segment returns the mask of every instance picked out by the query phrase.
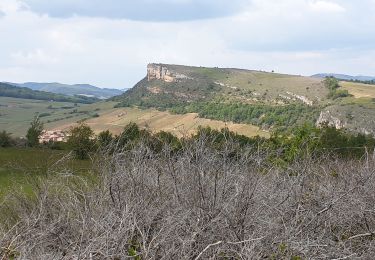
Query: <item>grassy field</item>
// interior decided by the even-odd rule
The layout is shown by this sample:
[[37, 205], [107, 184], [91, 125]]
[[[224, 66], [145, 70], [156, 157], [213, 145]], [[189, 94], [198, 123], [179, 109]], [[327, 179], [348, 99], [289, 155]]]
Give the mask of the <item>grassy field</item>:
[[12, 133], [15, 136], [25, 136], [27, 130], [31, 121], [35, 115], [40, 114], [38, 115], [49, 114], [41, 117], [46, 129], [51, 130], [56, 129], [67, 130], [78, 121], [85, 119], [86, 123], [91, 126], [96, 133], [107, 129], [115, 134], [119, 134], [128, 123], [134, 122], [155, 132], [162, 131], [168, 131], [180, 136], [193, 133], [199, 126], [209, 126], [216, 129], [220, 129], [226, 127], [235, 132], [248, 136], [254, 136], [258, 135], [267, 137], [268, 133], [255, 126], [244, 124], [225, 123], [220, 121], [199, 118], [197, 114], [175, 115], [168, 112], [163, 112], [152, 109], [143, 110], [135, 108], [114, 108], [115, 102], [103, 102], [87, 105], [76, 105], [69, 103], [47, 102], [43, 101], [8, 98], [0, 98], [0, 130], [5, 130]]
[[274, 73], [252, 72], [237, 70], [233, 70], [233, 73], [227, 78], [223, 80], [224, 84], [241, 89], [258, 93], [260, 96], [267, 95], [267, 99], [275, 99], [280, 95], [284, 95], [289, 92], [306, 97], [311, 100], [324, 99], [327, 93], [327, 91], [321, 83], [321, 80], [308, 77], [285, 75]]
[[[245, 124], [226, 123], [221, 121], [199, 118], [197, 114], [192, 113], [181, 115], [177, 115], [152, 109], [122, 108], [115, 109], [110, 109], [98, 112], [100, 116], [96, 118], [91, 118], [85, 122], [97, 133], [107, 129], [116, 134], [120, 134], [126, 125], [132, 122], [137, 123], [140, 127], [147, 128], [154, 132], [167, 131], [179, 136], [189, 135], [195, 132], [199, 126], [208, 126], [215, 129], [220, 129], [226, 127], [239, 134], [245, 135], [250, 137], [260, 135], [258, 136], [268, 137], [269, 133], [261, 130], [256, 126]], [[69, 129], [75, 122], [65, 122], [65, 124], [56, 125], [56, 128], [63, 129]]]
[[340, 85], [356, 98], [375, 98], [375, 85], [364, 84], [352, 82], [340, 82]]
[[[199, 80], [206, 79], [222, 84], [226, 86], [225, 95], [240, 96], [244, 96], [248, 95], [253, 97], [267, 96], [268, 101], [277, 98], [280, 94], [285, 96], [287, 92], [291, 92], [295, 94], [305, 96], [311, 100], [319, 100], [323, 99], [327, 96], [328, 92], [322, 83], [322, 80], [316, 78], [293, 75], [274, 73], [250, 70], [234, 69], [210, 68], [181, 66], [175, 65], [165, 65], [166, 67]], [[249, 95], [249, 90], [253, 93], [253, 95]]]
[[87, 114], [77, 112], [75, 111], [86, 105], [61, 102], [52, 102], [36, 100], [0, 97], [0, 130], [5, 130], [12, 133], [15, 136], [25, 136], [25, 135], [30, 123], [35, 115], [40, 115], [43, 122], [48, 126], [49, 124], [53, 125], [54, 123], [68, 119], [76, 121], [92, 115], [88, 112]]
[[[162, 131], [167, 131], [179, 136], [193, 133], [199, 126], [209, 126], [216, 129], [226, 127], [235, 132], [248, 136], [270, 136], [267, 132], [261, 130], [256, 126], [244, 124], [225, 123], [220, 121], [199, 118], [196, 114], [177, 115], [152, 109], [122, 108], [114, 108], [115, 102], [104, 102], [88, 105], [58, 102], [52, 102], [0, 97], [0, 129], [13, 133], [13, 136], [24, 136], [31, 121], [36, 114], [42, 115], [41, 119], [45, 124], [45, 128], [50, 130], [57, 129], [67, 129], [79, 121], [84, 120], [93, 128], [96, 133], [107, 129], [115, 134], [119, 134], [127, 123], [134, 122], [155, 132]], [[261, 95], [266, 91], [269, 98], [275, 98], [280, 94], [289, 91], [309, 97], [317, 97], [321, 98], [326, 95], [326, 91], [318, 79], [253, 71], [248, 71], [233, 69], [224, 70], [204, 68], [190, 68], [189, 75], [196, 73], [201, 77], [205, 75], [233, 88], [228, 87], [226, 96], [242, 96], [246, 98], [247, 90], [253, 97], [255, 92]], [[342, 87], [354, 96], [340, 101], [340, 105], [356, 104], [371, 109], [375, 105], [372, 101], [375, 96], [375, 86], [357, 83], [341, 82]], [[330, 100], [327, 105], [332, 105]]]
[[91, 161], [81, 161], [72, 159], [69, 155], [67, 151], [61, 151], [38, 149], [34, 149], [0, 148], [0, 198], [13, 189], [29, 191], [31, 187], [25, 184], [27, 179], [33, 180], [48, 174], [70, 174], [74, 172], [75, 174], [79, 173], [84, 174], [91, 170]]

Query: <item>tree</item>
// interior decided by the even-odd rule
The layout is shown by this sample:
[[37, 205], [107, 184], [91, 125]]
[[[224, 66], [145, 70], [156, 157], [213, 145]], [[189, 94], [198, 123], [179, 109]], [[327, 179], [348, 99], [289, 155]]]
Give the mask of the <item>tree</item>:
[[330, 90], [331, 91], [335, 90], [339, 88], [340, 88], [339, 82], [336, 78], [332, 77], [326, 77], [323, 82], [326, 88]]
[[120, 135], [118, 138], [118, 143], [119, 147], [124, 147], [132, 141], [138, 140], [142, 136], [142, 132], [141, 130], [136, 123], [131, 122], [126, 126], [125, 126], [124, 130]]
[[28, 144], [30, 147], [34, 147], [38, 145], [39, 143], [39, 138], [41, 135], [43, 131], [43, 124], [40, 120], [38, 116], [37, 115], [31, 123], [31, 125], [27, 132], [26, 139], [27, 137]]
[[325, 86], [329, 91], [329, 93], [327, 97], [332, 99], [336, 99], [338, 98], [351, 96], [348, 91], [349, 90], [340, 89], [341, 86], [340, 86], [339, 82], [336, 78], [332, 77], [326, 77], [324, 81], [323, 82]]
[[107, 131], [101, 131], [103, 132], [99, 133], [98, 138], [98, 143], [100, 147], [105, 147], [109, 145], [113, 140], [113, 137], [112, 132], [111, 134], [109, 130], [105, 130]]
[[0, 133], [0, 147], [8, 147], [12, 146], [12, 144], [11, 133], [5, 132], [7, 131], [3, 131], [1, 132]]
[[75, 154], [75, 158], [82, 160], [87, 159], [89, 154], [93, 149], [94, 145], [94, 139], [93, 141], [94, 134], [93, 130], [88, 126], [83, 123], [79, 125], [70, 129], [70, 136], [68, 140], [68, 144], [69, 144]]

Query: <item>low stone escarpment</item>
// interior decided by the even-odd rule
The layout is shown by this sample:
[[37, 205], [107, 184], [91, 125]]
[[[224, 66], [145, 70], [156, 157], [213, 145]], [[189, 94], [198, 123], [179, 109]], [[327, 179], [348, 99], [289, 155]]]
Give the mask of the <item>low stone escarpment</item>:
[[188, 76], [178, 73], [172, 70], [171, 70], [165, 66], [158, 64], [149, 64], [147, 67], [147, 77], [148, 81], [157, 80], [161, 80], [169, 83], [173, 82], [177, 82], [186, 79], [190, 79]]
[[309, 106], [312, 106], [313, 105], [313, 101], [309, 100], [307, 97], [300, 95], [295, 94], [291, 92], [287, 92], [287, 94], [291, 96], [295, 99], [300, 101]]
[[340, 105], [335, 105], [328, 107], [321, 112], [316, 124], [319, 127], [326, 125], [340, 129], [345, 129], [351, 132], [364, 134], [367, 135], [375, 135], [375, 110], [371, 108], [363, 106], [359, 106], [355, 104], [354, 104], [344, 106]]
[[322, 127], [323, 125], [327, 125], [331, 127], [335, 127], [337, 129], [341, 129], [346, 127], [346, 123], [344, 122], [339, 118], [335, 116], [328, 110], [326, 111], [322, 111], [316, 123], [317, 128], [318, 127]]

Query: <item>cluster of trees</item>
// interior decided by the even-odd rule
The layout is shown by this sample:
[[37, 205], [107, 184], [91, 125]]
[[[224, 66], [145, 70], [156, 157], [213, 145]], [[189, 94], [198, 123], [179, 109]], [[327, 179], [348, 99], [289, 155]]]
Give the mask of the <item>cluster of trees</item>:
[[[256, 146], [262, 150], [268, 151], [270, 160], [274, 163], [288, 163], [292, 162], [298, 158], [325, 155], [330, 154], [347, 158], [352, 157], [359, 158], [374, 151], [375, 147], [375, 138], [370, 135], [351, 133], [325, 125], [321, 128], [317, 128], [312, 124], [306, 123], [300, 127], [296, 127], [289, 131], [281, 130], [274, 131], [269, 139], [258, 137], [252, 138], [237, 134], [226, 129], [217, 130], [207, 127], [199, 127], [197, 133], [191, 136], [186, 136], [180, 139], [170, 133], [166, 132], [153, 133], [146, 129], [139, 128], [135, 123], [131, 123], [126, 126], [121, 134], [115, 136], [108, 130], [100, 133], [96, 136], [91, 128], [84, 123], [80, 123], [78, 126], [71, 128], [67, 144], [62, 146], [57, 143], [48, 144], [47, 147], [54, 149], [69, 149], [73, 151], [77, 159], [87, 159], [98, 150], [113, 153], [117, 151], [128, 150], [142, 143], [158, 154], [167, 145], [172, 152], [178, 152], [187, 144], [203, 138], [206, 141], [214, 148], [221, 151], [229, 139], [241, 147], [246, 146]], [[27, 140], [27, 146], [32, 147], [40, 147], [39, 138], [43, 130], [43, 124], [37, 116], [31, 124], [26, 136]], [[12, 146], [14, 142], [9, 133], [2, 131], [0, 134], [0, 147], [7, 147]]]
[[100, 133], [96, 136], [90, 127], [82, 123], [70, 130], [70, 136], [68, 140], [69, 147], [74, 153], [78, 159], [85, 159], [89, 158], [90, 154], [99, 151], [97, 150], [113, 153], [117, 151], [128, 150], [140, 143], [143, 142], [151, 149], [156, 152], [160, 152], [164, 145], [169, 145], [176, 152], [181, 146], [181, 140], [170, 133], [164, 132], [164, 131], [154, 134], [148, 130], [139, 128], [135, 123], [128, 124], [120, 135], [115, 136], [107, 130]]
[[186, 106], [181, 106], [171, 109], [172, 112], [180, 114], [187, 113], [198, 113], [201, 117], [218, 120], [227, 121], [231, 121], [237, 123], [247, 123], [267, 128], [271, 127], [271, 126], [285, 129], [286, 128], [294, 126], [298, 123], [307, 122], [311, 123], [315, 122], [319, 115], [318, 109], [297, 104], [292, 104], [284, 106], [255, 105], [251, 104], [225, 103], [219, 102], [195, 102], [197, 103], [192, 103]]
[[87, 158], [91, 152], [95, 152], [99, 149], [108, 152], [113, 153], [117, 151], [128, 150], [142, 143], [155, 153], [162, 151], [165, 146], [168, 146], [171, 152], [177, 153], [184, 147], [190, 143], [204, 139], [207, 144], [218, 150], [223, 150], [229, 139], [240, 147], [249, 146], [255, 146], [264, 151], [267, 151], [270, 156], [269, 159], [276, 164], [290, 163], [297, 159], [314, 156], [326, 156], [330, 154], [346, 158], [359, 158], [374, 151], [375, 147], [375, 140], [373, 136], [361, 134], [354, 134], [330, 127], [327, 125], [321, 128], [317, 128], [310, 124], [306, 124], [296, 128], [288, 132], [281, 132], [277, 131], [273, 133], [270, 139], [255, 137], [252, 138], [237, 134], [226, 129], [216, 130], [209, 127], [199, 127], [197, 133], [191, 136], [184, 137], [180, 139], [170, 133], [165, 132], [161, 132], [154, 134], [148, 130], [139, 128], [134, 122], [125, 127], [123, 132], [119, 136], [114, 136], [108, 131], [101, 132], [96, 138], [91, 128], [86, 125], [79, 125], [71, 130], [71, 135], [69, 142], [71, 148], [79, 159], [83, 159]]
[[68, 96], [60, 94], [56, 94], [48, 92], [34, 90], [27, 88], [21, 87], [17, 87], [4, 83], [0, 83], [0, 96], [6, 97], [10, 97], [27, 99], [46, 100], [50, 101], [51, 100], [61, 102], [66, 102], [79, 103], [90, 104], [99, 101], [99, 99], [91, 97], [81, 96]]
[[351, 82], [365, 84], [371, 85], [375, 85], [375, 80], [360, 80], [356, 79], [354, 80], [340, 80], [342, 81]]
[[[274, 127], [286, 129], [305, 122], [314, 123], [320, 114], [317, 108], [305, 106], [301, 104], [292, 104], [284, 106], [277, 106], [262, 104], [245, 104], [233, 102], [229, 103], [221, 100], [217, 101], [213, 101], [213, 94], [219, 91], [220, 86], [213, 84], [205, 84], [206, 87], [190, 85], [187, 87], [179, 86], [183, 83], [175, 83], [172, 87], [167, 85], [162, 88], [165, 93], [154, 94], [147, 90], [145, 83], [140, 82], [138, 86], [128, 91], [125, 95], [112, 99], [120, 102], [115, 107], [126, 107], [155, 108], [162, 111], [167, 110], [177, 114], [192, 113], [197, 113], [202, 117], [210, 119], [225, 121], [232, 121], [238, 123], [247, 123], [267, 128]], [[335, 96], [342, 96], [341, 90], [334, 90]], [[186, 93], [185, 96], [176, 95], [175, 93]]]
[[308, 158], [316, 156], [329, 155], [339, 156], [345, 158], [359, 158], [375, 152], [375, 139], [372, 135], [368, 135], [357, 133], [352, 133], [326, 125], [319, 128], [309, 124], [305, 124], [302, 126], [298, 127], [287, 133], [274, 132], [269, 140], [267, 140], [267, 145], [270, 149], [270, 150], [275, 152], [274, 159], [281, 159], [285, 162], [290, 162], [295, 160], [298, 158]]
[[348, 90], [340, 89], [342, 87], [339, 85], [339, 81], [336, 78], [332, 77], [326, 77], [323, 83], [324, 83], [325, 87], [329, 90], [329, 93], [327, 97], [331, 99], [335, 99], [343, 97], [347, 97], [350, 96]]
[[[136, 101], [128, 99], [124, 100], [115, 107], [126, 107], [137, 106], [143, 108], [151, 108], [153, 107], [163, 111], [165, 110], [169, 110], [174, 113], [180, 114], [191, 113], [198, 113], [200, 117], [217, 120], [226, 121], [231, 121], [237, 123], [246, 123], [260, 126], [265, 128], [276, 127], [285, 129], [294, 126], [298, 123], [305, 122], [315, 122], [319, 115], [318, 109], [314, 107], [309, 107], [298, 104], [292, 104], [284, 106], [259, 105], [217, 102], [209, 102], [203, 101], [189, 102], [177, 101], [167, 95], [157, 95], [144, 99], [137, 99]], [[336, 94], [340, 92], [337, 90]]]

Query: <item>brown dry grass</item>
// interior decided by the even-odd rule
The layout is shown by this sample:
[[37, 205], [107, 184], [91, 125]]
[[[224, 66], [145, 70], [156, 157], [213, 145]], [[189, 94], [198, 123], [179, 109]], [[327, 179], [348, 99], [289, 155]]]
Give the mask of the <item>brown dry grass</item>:
[[[86, 121], [87, 124], [93, 129], [96, 134], [104, 130], [109, 130], [114, 134], [120, 134], [125, 126], [131, 122], [137, 123], [140, 127], [147, 128], [154, 132], [166, 131], [174, 134], [180, 137], [184, 135], [189, 135], [195, 132], [199, 126], [208, 126], [214, 129], [221, 129], [227, 127], [232, 131], [242, 135], [251, 137], [256, 136], [269, 137], [269, 133], [265, 131], [260, 130], [260, 128], [252, 125], [244, 124], [226, 123], [221, 121], [199, 118], [198, 114], [192, 113], [181, 115], [177, 115], [152, 109], [145, 110], [136, 108], [119, 108], [102, 112], [98, 118], [93, 118]], [[67, 130], [76, 123], [71, 122], [65, 122], [61, 125], [55, 125], [53, 129], [58, 129]]]
[[340, 82], [340, 85], [356, 98], [375, 98], [375, 86], [366, 84], [351, 82]]

